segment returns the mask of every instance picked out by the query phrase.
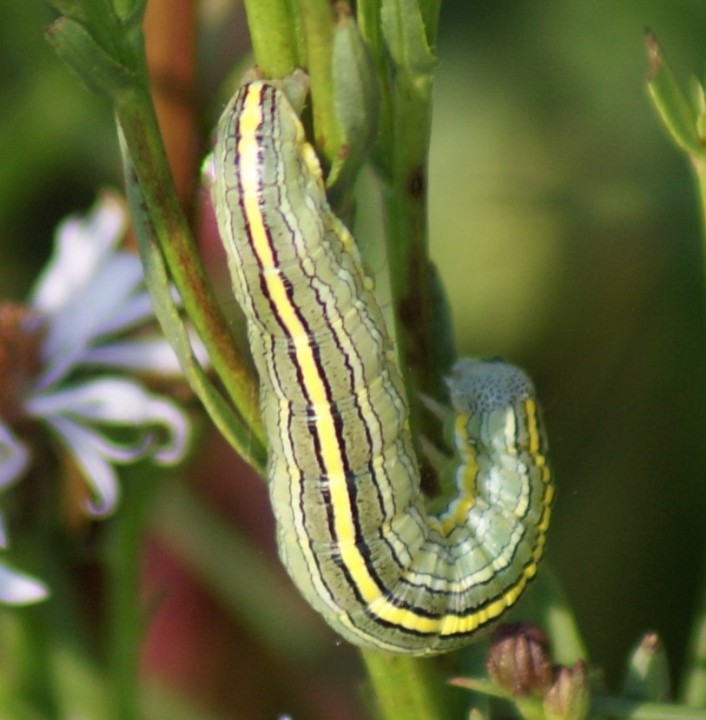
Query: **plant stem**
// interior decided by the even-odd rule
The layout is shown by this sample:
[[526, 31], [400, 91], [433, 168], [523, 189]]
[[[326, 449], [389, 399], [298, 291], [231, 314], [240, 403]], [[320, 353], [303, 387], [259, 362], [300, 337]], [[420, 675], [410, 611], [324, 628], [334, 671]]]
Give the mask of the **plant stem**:
[[108, 610], [109, 666], [112, 689], [111, 693], [113, 717], [117, 720], [138, 720], [141, 716], [140, 689], [138, 675], [138, 653], [142, 630], [142, 624], [139, 609], [139, 584], [142, 544], [145, 520], [153, 492], [154, 482], [144, 474], [150, 471], [143, 466], [141, 478], [135, 473], [124, 473], [124, 475], [135, 475], [123, 484], [124, 499], [114, 520], [108, 564]]
[[428, 660], [401, 655], [395, 655], [377, 650], [361, 649], [361, 654], [371, 683], [380, 720], [441, 720], [449, 715], [444, 712], [446, 706], [445, 699], [448, 693], [448, 687], [444, 685], [443, 680], [434, 663]]
[[291, 3], [287, 0], [245, 0], [244, 4], [247, 16], [249, 31], [255, 57], [259, 67], [268, 78], [285, 77], [297, 67], [302, 66], [302, 53], [297, 40], [297, 24]]
[[685, 671], [682, 680], [682, 687], [679, 695], [682, 702], [691, 707], [704, 707], [706, 703], [706, 604], [701, 604], [692, 628]]
[[139, 87], [133, 87], [116, 99], [116, 114], [130, 152], [135, 174], [155, 236], [158, 240], [173, 279], [180, 292], [187, 313], [208, 348], [211, 362], [246, 424], [260, 443], [264, 444], [257, 403], [257, 388], [236, 347], [204, 273], [190, 229], [173, 191], [168, 190], [173, 184], [161, 141], [149, 92]]
[[331, 109], [333, 104], [333, 86], [332, 49], [334, 26], [334, 17], [330, 4], [327, 0], [298, 0], [307, 47], [307, 67], [311, 83], [312, 108], [316, 147], [323, 152], [323, 161], [330, 167], [340, 143], [340, 132]]

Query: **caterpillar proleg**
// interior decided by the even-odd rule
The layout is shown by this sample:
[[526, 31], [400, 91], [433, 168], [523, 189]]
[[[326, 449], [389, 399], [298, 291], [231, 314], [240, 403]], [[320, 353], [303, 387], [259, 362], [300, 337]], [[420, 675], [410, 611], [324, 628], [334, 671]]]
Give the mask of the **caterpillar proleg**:
[[452, 470], [458, 494], [438, 516], [426, 510], [408, 424], [408, 407], [393, 347], [371, 284], [363, 270], [354, 239], [328, 206], [318, 160], [285, 93], [274, 83], [259, 81], [242, 86], [221, 116], [214, 155], [215, 177], [212, 187], [220, 234], [227, 252], [235, 296], [246, 314], [251, 350], [260, 379], [261, 411], [269, 446], [268, 477], [281, 559], [304, 597], [343, 636], [354, 644], [419, 655], [445, 652], [462, 646], [514, 604], [535, 572], [544, 547], [553, 493], [540, 414], [531, 382], [521, 370], [501, 362], [460, 360], [447, 380], [454, 412], [451, 433], [456, 455]]

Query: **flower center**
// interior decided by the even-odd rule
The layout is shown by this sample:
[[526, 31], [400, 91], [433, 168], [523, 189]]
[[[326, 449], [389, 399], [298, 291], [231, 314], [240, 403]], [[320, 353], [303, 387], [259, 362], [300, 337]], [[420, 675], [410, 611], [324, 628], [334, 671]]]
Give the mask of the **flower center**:
[[23, 417], [22, 400], [30, 390], [41, 368], [40, 347], [46, 331], [45, 321], [42, 315], [26, 307], [8, 302], [0, 302], [0, 418], [11, 424]]

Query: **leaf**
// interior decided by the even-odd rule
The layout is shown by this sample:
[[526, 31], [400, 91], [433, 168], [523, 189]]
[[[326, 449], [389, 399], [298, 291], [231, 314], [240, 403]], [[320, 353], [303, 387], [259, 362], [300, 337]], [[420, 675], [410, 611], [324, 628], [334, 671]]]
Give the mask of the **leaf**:
[[109, 53], [81, 23], [63, 16], [53, 23], [47, 31], [47, 37], [57, 54], [91, 91], [101, 94], [113, 95], [131, 85], [135, 79], [135, 73], [113, 54]]
[[128, 199], [145, 275], [145, 279], [157, 318], [178, 358], [183, 372], [192, 389], [201, 401], [211, 418], [225, 438], [238, 453], [263, 476], [266, 459], [264, 449], [214, 386], [194, 356], [185, 323], [173, 301], [165, 262], [155, 241], [150, 221], [144, 205], [141, 191], [135, 178], [129, 154], [122, 132], [120, 132], [120, 144], [124, 162]]
[[622, 695], [628, 698], [639, 700], [661, 702], [668, 700], [670, 684], [668, 664], [664, 647], [656, 634], [648, 633], [640, 641], [631, 653], [625, 675]]
[[682, 92], [669, 66], [664, 59], [655, 37], [648, 33], [646, 40], [649, 64], [648, 92], [653, 104], [669, 135], [676, 145], [690, 156], [702, 160], [706, 160], [706, 151], [697, 131], [697, 116]]
[[414, 76], [428, 76], [436, 65], [436, 59], [427, 41], [427, 30], [425, 26], [423, 16], [416, 0], [384, 0], [381, 11], [381, 21], [383, 34], [387, 42], [389, 52], [399, 70]]
[[327, 185], [335, 193], [340, 187], [344, 188], [352, 183], [365, 160], [374, 139], [377, 127], [378, 90], [369, 53], [360, 35], [357, 24], [351, 16], [339, 17], [334, 31], [332, 53], [333, 93], [333, 111], [342, 135], [342, 144], [339, 152], [334, 158], [327, 180]]

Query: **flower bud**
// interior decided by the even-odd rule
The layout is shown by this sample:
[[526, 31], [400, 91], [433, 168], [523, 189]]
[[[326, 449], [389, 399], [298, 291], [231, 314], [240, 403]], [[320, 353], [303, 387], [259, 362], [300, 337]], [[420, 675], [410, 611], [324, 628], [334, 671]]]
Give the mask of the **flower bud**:
[[584, 660], [578, 660], [571, 669], [564, 666], [557, 666], [554, 671], [554, 680], [550, 688], [544, 697], [543, 704], [546, 720], [582, 720], [587, 716], [589, 705], [589, 692], [587, 670]]
[[654, 702], [663, 702], [668, 699], [670, 682], [667, 659], [661, 641], [655, 633], [648, 633], [643, 637], [630, 656], [623, 686], [623, 696], [638, 700], [642, 700]]
[[515, 697], [527, 696], [531, 694], [542, 695], [550, 686], [552, 679], [552, 668], [547, 637], [538, 627], [525, 623], [500, 625], [493, 633], [487, 663], [487, 671], [493, 681]]

